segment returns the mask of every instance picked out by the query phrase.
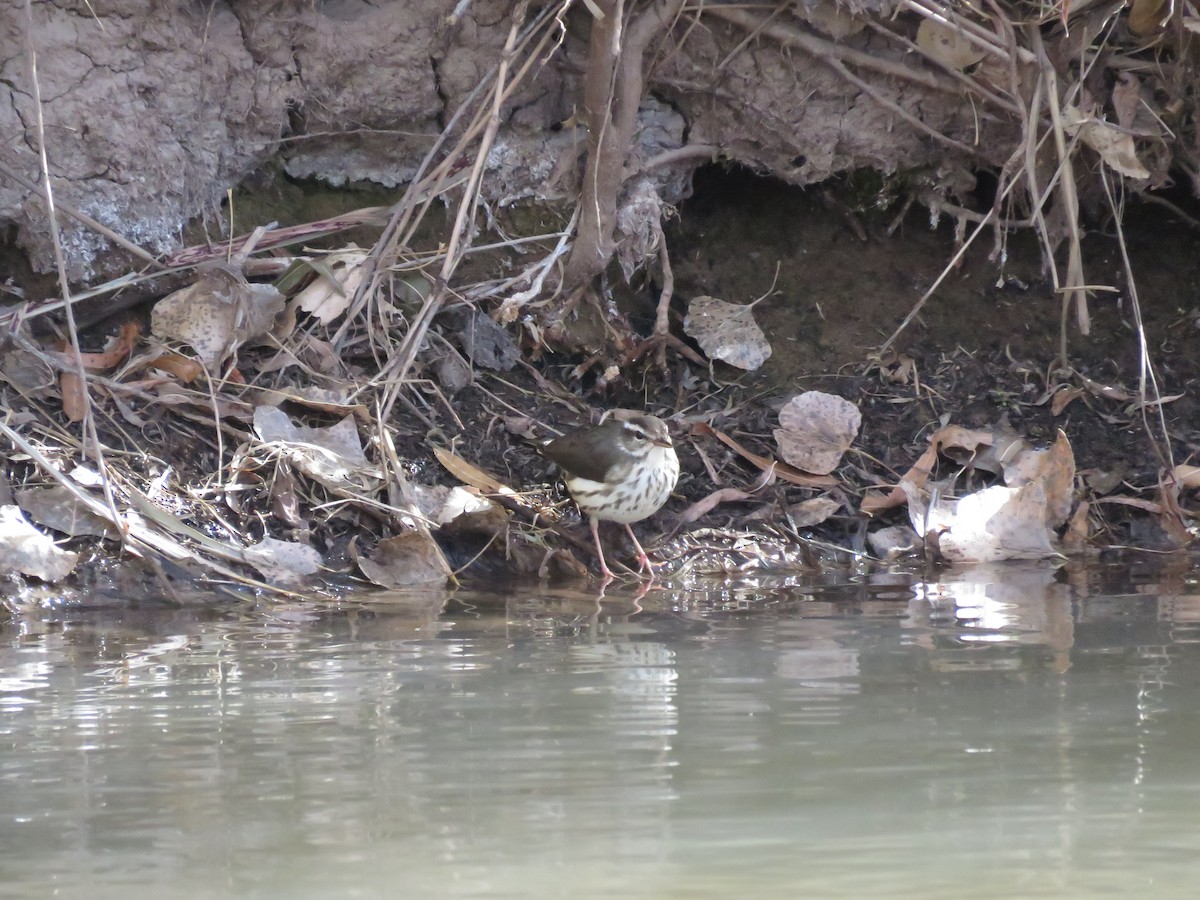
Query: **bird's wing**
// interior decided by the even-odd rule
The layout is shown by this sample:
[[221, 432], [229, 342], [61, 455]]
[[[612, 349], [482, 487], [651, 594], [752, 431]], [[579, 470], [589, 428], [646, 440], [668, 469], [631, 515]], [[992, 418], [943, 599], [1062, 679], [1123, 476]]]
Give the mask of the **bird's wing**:
[[622, 451], [613, 440], [597, 440], [597, 431], [609, 429], [617, 431], [622, 427], [620, 422], [610, 421], [594, 429], [569, 434], [550, 442], [543, 450], [544, 455], [570, 475], [598, 482], [606, 481], [611, 470], [622, 461]]

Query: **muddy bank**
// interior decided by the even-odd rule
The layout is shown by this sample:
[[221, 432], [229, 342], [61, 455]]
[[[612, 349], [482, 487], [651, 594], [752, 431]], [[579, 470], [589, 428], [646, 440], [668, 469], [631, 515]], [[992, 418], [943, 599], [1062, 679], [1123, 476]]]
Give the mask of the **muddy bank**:
[[[617, 5], [438, 5], [298, 9], [295, 19], [186, 11], [135, 38], [139, 7], [100, 33], [48, 2], [29, 20], [4, 18], [0, 54], [12, 88], [15, 143], [0, 162], [0, 217], [9, 222], [0, 371], [11, 416], [3, 423], [11, 568], [59, 584], [91, 558], [144, 557], [147, 582], [163, 587], [199, 572], [268, 590], [344, 575], [386, 585], [452, 580], [460, 571], [585, 576], [591, 552], [572, 527], [571, 507], [530, 444], [621, 406], [667, 418], [683, 459], [676, 495], [642, 532], [672, 535], [660, 552], [675, 572], [771, 565], [858, 565], [865, 555], [960, 559], [1041, 556], [1132, 544], [1157, 549], [1190, 545], [1192, 481], [1196, 254], [1187, 117], [1188, 23], [1082, 6], [1026, 23], [1023, 8], [970, 12], [868, 2], [850, 16], [785, 5], [766, 18], [720, 3], [696, 12], [676, 0]], [[78, 78], [70, 54], [15, 74], [51, 46], [87, 40], [95, 74]], [[340, 185], [365, 176], [375, 187], [317, 206], [311, 179]], [[115, 78], [126, 90], [99, 116], [92, 98]], [[169, 77], [195, 66], [203, 97]], [[381, 93], [357, 75], [370, 57]], [[57, 206], [37, 181], [61, 182]]]

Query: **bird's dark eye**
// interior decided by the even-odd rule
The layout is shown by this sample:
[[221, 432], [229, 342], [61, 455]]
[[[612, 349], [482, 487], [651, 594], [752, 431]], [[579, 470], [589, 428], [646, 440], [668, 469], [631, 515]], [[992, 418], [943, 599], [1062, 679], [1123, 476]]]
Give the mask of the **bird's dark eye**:
[[633, 436], [636, 441], [640, 442], [645, 441], [646, 437], [643, 433], [635, 432]]

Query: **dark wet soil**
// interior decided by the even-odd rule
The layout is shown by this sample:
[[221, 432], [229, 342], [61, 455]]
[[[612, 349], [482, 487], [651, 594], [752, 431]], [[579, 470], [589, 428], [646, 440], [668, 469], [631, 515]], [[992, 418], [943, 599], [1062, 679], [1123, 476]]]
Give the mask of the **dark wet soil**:
[[[624, 372], [625, 380], [600, 391], [568, 376], [577, 359], [545, 359], [543, 375], [587, 405], [552, 399], [536, 387], [506, 397], [537, 420], [568, 428], [610, 406], [637, 406], [676, 416], [684, 474], [676, 497], [645, 530], [664, 530], [682, 508], [720, 486], [746, 487], [758, 473], [712, 439], [686, 435], [686, 424], [702, 416], [764, 456], [773, 456], [777, 409], [792, 395], [816, 388], [857, 402], [864, 418], [861, 433], [840, 471], [844, 512], [825, 526], [823, 537], [860, 546], [865, 523], [856, 516], [858, 494], [868, 486], [893, 483], [925, 449], [929, 433], [947, 422], [974, 428], [1006, 427], [1035, 444], [1050, 442], [1061, 428], [1073, 443], [1082, 498], [1109, 493], [1151, 497], [1162, 469], [1162, 434], [1154, 414], [1144, 416], [1137, 404], [1142, 355], [1133, 300], [1113, 224], [1096, 223], [1085, 240], [1085, 272], [1096, 289], [1089, 299], [1090, 334], [1082, 335], [1073, 310], [1065, 310], [1043, 270], [1040, 249], [1030, 233], [1007, 234], [1002, 258], [990, 259], [995, 235], [983, 233], [881, 360], [876, 354], [956, 255], [955, 223], [945, 215], [933, 226], [929, 211], [913, 207], [890, 235], [897, 209], [859, 208], [851, 185], [801, 190], [739, 170], [709, 168], [697, 174], [694, 196], [682, 205], [668, 232], [675, 282], [676, 333], [690, 297], [706, 294], [746, 304], [774, 288], [776, 294], [755, 309], [775, 352], [760, 372], [745, 373], [717, 363], [710, 374], [675, 356], [664, 375], [649, 364]], [[1157, 206], [1130, 207], [1124, 225], [1149, 356], [1161, 396], [1173, 398], [1162, 408], [1177, 462], [1193, 453], [1200, 438], [1194, 423], [1200, 356], [1189, 349], [1200, 325], [1200, 237]], [[512, 414], [470, 388], [454, 400], [466, 425], [460, 452], [517, 486], [546, 480], [547, 468], [532, 450], [498, 435], [497, 416]], [[1110, 506], [1096, 522], [1098, 544], [1161, 544], [1157, 529], [1138, 511]], [[719, 507], [702, 524], [724, 525], [770, 503], [794, 502], [816, 493], [810, 489], [776, 485], [751, 501]], [[652, 280], [617, 293], [634, 329], [645, 335], [651, 328], [658, 285]], [[1056, 410], [1055, 394], [1072, 388], [1079, 396]], [[912, 360], [909, 378], [896, 380], [901, 361]], [[721, 482], [714, 486], [701, 455], [711, 462]], [[1064, 333], [1069, 365], [1056, 361]], [[483, 378], [486, 390], [503, 393], [492, 379]]]

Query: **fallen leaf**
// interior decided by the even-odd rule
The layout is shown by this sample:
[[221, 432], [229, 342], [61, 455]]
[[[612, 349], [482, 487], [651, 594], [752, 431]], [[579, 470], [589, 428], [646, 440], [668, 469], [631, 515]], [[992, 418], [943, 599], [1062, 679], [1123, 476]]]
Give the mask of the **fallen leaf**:
[[1150, 173], [1138, 160], [1133, 137], [1096, 118], [1085, 116], [1077, 107], [1065, 107], [1062, 112], [1063, 125], [1068, 132], [1079, 135], [1080, 139], [1099, 154], [1104, 163], [1121, 175], [1136, 179], [1149, 178]]
[[158, 338], [177, 340], [189, 345], [195, 350], [199, 359], [211, 370], [234, 353], [240, 345], [270, 331], [276, 315], [284, 309], [284, 298], [272, 285], [248, 283], [240, 274], [223, 267], [214, 267], [204, 271], [196, 282], [159, 300], [151, 312], [152, 331]]
[[185, 383], [189, 383], [200, 377], [203, 373], [203, 367], [198, 361], [176, 353], [163, 353], [149, 362], [147, 366], [155, 368], [174, 376]]
[[64, 414], [68, 421], [74, 423], [82, 421], [86, 416], [88, 405], [86, 385], [76, 372], [61, 372], [59, 382], [59, 390]]
[[842, 507], [842, 503], [829, 497], [816, 497], [788, 506], [788, 514], [796, 528], [814, 527], [824, 522]]
[[380, 469], [367, 460], [353, 415], [347, 416], [334, 425], [326, 427], [306, 427], [293, 424], [287, 414], [276, 407], [260, 406], [254, 412], [254, 427], [262, 443], [274, 445], [299, 470], [327, 487], [345, 490], [349, 484], [360, 490], [369, 492], [378, 489], [382, 479]]
[[508, 518], [504, 510], [494, 502], [460, 486], [427, 485], [414, 483], [410, 485], [413, 501], [425, 520], [452, 533], [473, 533], [496, 534], [507, 528]]
[[683, 327], [686, 334], [694, 338], [708, 357], [748, 371], [757, 370], [771, 356], [772, 348], [753, 316], [753, 307], [765, 297], [745, 305], [732, 304], [714, 297], [703, 295], [692, 298]]
[[773, 431], [782, 457], [790, 464], [802, 470], [819, 474], [829, 474], [838, 466], [843, 455], [857, 435], [861, 422], [861, 413], [855, 405], [841, 397], [817, 391], [810, 391], [790, 399], [778, 414], [781, 427]]
[[706, 435], [712, 436], [763, 471], [771, 470], [775, 476], [790, 483], [805, 487], [831, 487], [838, 484], [837, 480], [827, 475], [811, 475], [800, 471], [791, 465], [753, 453], [731, 437], [703, 422], [697, 422], [691, 429], [692, 434], [701, 436]]
[[950, 25], [930, 18], [923, 18], [917, 30], [916, 41], [919, 48], [933, 59], [948, 67], [963, 70], [980, 61], [988, 54], [968, 38], [961, 30]]
[[312, 547], [304, 543], [282, 541], [268, 536], [257, 544], [244, 548], [243, 554], [246, 562], [258, 570], [265, 579], [274, 583], [294, 583], [320, 571], [323, 561], [321, 555]]
[[1174, 483], [1185, 489], [1192, 490], [1200, 487], [1200, 467], [1191, 465], [1179, 464], [1174, 467], [1167, 483]]
[[426, 534], [418, 530], [413, 530], [379, 541], [369, 557], [359, 556], [357, 560], [360, 569], [367, 578], [377, 585], [387, 588], [436, 583], [445, 583], [451, 572], [437, 544]]
[[474, 365], [498, 371], [507, 371], [512, 369], [520, 358], [520, 350], [516, 342], [506, 329], [494, 321], [485, 313], [475, 307], [457, 333], [460, 344], [466, 357]]
[[60, 549], [51, 538], [40, 531], [27, 521], [19, 508], [14, 505], [2, 505], [0, 509], [0, 570], [13, 571], [28, 575], [50, 583], [58, 582], [73, 570], [78, 560], [78, 554]]
[[343, 313], [361, 284], [364, 274], [363, 265], [369, 256], [367, 252], [350, 243], [345, 249], [330, 253], [318, 260], [309, 260], [307, 264], [318, 273], [316, 279], [294, 297], [294, 303], [302, 310], [312, 315], [323, 323], [329, 323]]
[[904, 525], [896, 525], [887, 527], [868, 534], [867, 539], [873, 553], [881, 559], [892, 559], [921, 551], [923, 547], [922, 539], [911, 527]]
[[516, 493], [492, 476], [451, 451], [435, 447], [433, 453], [443, 467], [461, 482], [482, 491], [489, 493]]
[[96, 514], [68, 488], [58, 485], [41, 488], [33, 488], [17, 491], [15, 497], [17, 503], [29, 518], [38, 524], [72, 537], [95, 536], [118, 539], [120, 535], [109, 521]]
[[18, 344], [13, 343], [0, 352], [0, 377], [28, 399], [39, 399], [52, 393], [56, 380], [56, 373], [44, 357]]
[[935, 503], [927, 491], [902, 482], [908, 494], [910, 522], [917, 532], [936, 541], [940, 554], [949, 561], [955, 562], [1042, 558], [1054, 555], [1053, 534], [1046, 526], [1046, 496], [1041, 484], [1032, 483], [1020, 488], [992, 486], [958, 499], [938, 498]]
[[1040, 450], [1025, 448], [1004, 465], [1003, 472], [1006, 486], [1018, 487], [1035, 482], [1042, 484], [1046, 494], [1047, 526], [1057, 527], [1065, 522], [1069, 514], [1074, 498], [1075, 461], [1069, 441], [1061, 429], [1052, 447]]
[[[954, 425], [946, 425], [930, 436], [930, 445], [922, 455], [901, 479], [901, 485], [905, 482], [922, 488], [934, 471], [939, 451], [943, 448], [958, 448], [973, 453], [980, 447], [989, 445], [994, 438], [990, 432], [968, 429]], [[860, 511], [867, 515], [875, 515], [882, 511], [902, 505], [907, 502], [907, 494], [899, 483], [886, 494], [872, 491], [866, 493], [860, 505]]]
[[1130, 32], [1140, 38], [1146, 37], [1162, 29], [1171, 13], [1174, 5], [1166, 0], [1132, 0], [1131, 7], [1127, 17], [1126, 24]]
[[1130, 72], [1120, 72], [1117, 77], [1117, 81], [1112, 90], [1112, 105], [1117, 117], [1118, 126], [1129, 131], [1133, 126], [1140, 101], [1141, 84], [1136, 75]]
[[1055, 444], [1045, 450], [1025, 450], [1004, 467], [1008, 484], [989, 487], [958, 499], [941, 496], [924, 485], [905, 480], [900, 485], [908, 500], [910, 520], [914, 529], [928, 541], [935, 543], [941, 555], [952, 562], [1039, 558], [1055, 554], [1053, 530], [1065, 522], [1072, 507], [1075, 469], [1074, 457], [1065, 434], [1060, 432]]

